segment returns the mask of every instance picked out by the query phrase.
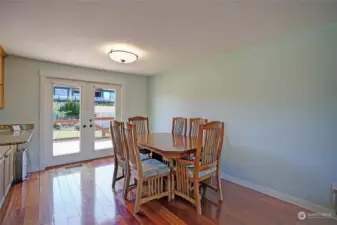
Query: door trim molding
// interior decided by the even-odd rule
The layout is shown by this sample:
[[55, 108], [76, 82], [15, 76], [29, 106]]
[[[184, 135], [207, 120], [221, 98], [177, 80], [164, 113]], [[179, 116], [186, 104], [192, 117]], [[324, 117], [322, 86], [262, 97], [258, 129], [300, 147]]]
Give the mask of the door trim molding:
[[80, 81], [93, 82], [117, 85], [119, 85], [123, 86], [125, 82], [112, 76], [111, 77], [107, 76], [106, 75], [103, 79], [101, 76], [97, 77], [93, 76], [94, 77], [87, 77], [83, 78], [83, 74], [76, 73], [62, 72], [50, 70], [41, 70], [39, 69], [38, 73], [40, 77], [51, 78], [55, 78], [71, 80]]
[[107, 76], [105, 77], [99, 76], [101, 77], [88, 77], [82, 78], [83, 74], [66, 72], [62, 72], [50, 70], [38, 70], [39, 80], [39, 116], [40, 120], [39, 125], [39, 162], [38, 169], [41, 171], [46, 169], [47, 166], [45, 150], [46, 142], [45, 144], [46, 139], [46, 135], [45, 130], [46, 125], [45, 123], [46, 119], [45, 110], [46, 112], [45, 95], [47, 79], [53, 78], [56, 79], [62, 79], [75, 81], [90, 82], [100, 83], [107, 84], [116, 85], [120, 85], [121, 93], [121, 101], [120, 105], [121, 109], [120, 108], [121, 113], [120, 118], [123, 119], [123, 103], [125, 99], [125, 88], [124, 83], [122, 80]]
[[39, 109], [40, 107], [39, 114], [40, 121], [39, 126], [39, 152], [39, 169], [40, 171], [45, 169], [46, 167], [45, 156], [44, 151], [45, 153], [45, 146], [46, 146], [45, 142], [46, 138], [45, 131], [45, 122], [46, 118], [45, 111], [45, 97], [44, 92], [45, 94], [45, 89], [47, 77], [44, 77], [40, 76], [39, 79], [39, 84], [40, 82], [39, 88], [39, 92], [40, 104]]

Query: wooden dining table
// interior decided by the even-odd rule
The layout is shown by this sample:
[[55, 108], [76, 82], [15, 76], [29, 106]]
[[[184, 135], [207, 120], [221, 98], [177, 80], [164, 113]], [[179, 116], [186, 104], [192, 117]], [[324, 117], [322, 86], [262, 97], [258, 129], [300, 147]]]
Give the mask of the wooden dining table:
[[180, 135], [176, 135], [169, 133], [150, 133], [152, 134], [142, 135], [138, 136], [137, 139], [138, 143], [141, 148], [147, 149], [160, 155], [167, 159], [175, 159], [180, 158], [191, 153], [195, 152], [197, 147], [197, 141], [196, 137], [184, 136]]

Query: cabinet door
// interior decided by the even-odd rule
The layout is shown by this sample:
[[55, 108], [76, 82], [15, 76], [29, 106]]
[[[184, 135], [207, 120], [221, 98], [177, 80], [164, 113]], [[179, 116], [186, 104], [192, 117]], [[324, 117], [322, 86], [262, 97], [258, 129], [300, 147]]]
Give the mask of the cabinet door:
[[9, 153], [9, 164], [10, 162], [9, 179], [10, 185], [12, 184], [14, 177], [14, 161], [15, 147], [13, 146], [12, 145]]
[[4, 198], [5, 190], [5, 184], [4, 163], [4, 158], [1, 158], [0, 161], [0, 204], [1, 204]]
[[4, 164], [5, 180], [4, 178], [5, 182], [5, 194], [7, 194], [8, 189], [9, 191], [10, 183], [10, 159], [9, 157], [10, 153], [9, 151], [5, 154], [4, 159]]

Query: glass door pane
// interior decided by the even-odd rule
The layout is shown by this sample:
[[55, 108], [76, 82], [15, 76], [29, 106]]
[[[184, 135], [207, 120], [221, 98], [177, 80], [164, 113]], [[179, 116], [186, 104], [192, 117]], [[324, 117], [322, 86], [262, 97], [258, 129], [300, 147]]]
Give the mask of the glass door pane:
[[95, 87], [94, 92], [94, 124], [95, 128], [94, 137], [94, 151], [100, 150], [111, 149], [112, 147], [111, 137], [110, 133], [109, 126], [110, 121], [115, 119], [116, 115], [115, 113], [116, 107], [115, 102], [116, 104], [116, 91], [112, 89], [100, 88]]
[[57, 84], [53, 84], [53, 111], [52, 109], [53, 117], [52, 125], [53, 133], [53, 156], [59, 156], [77, 153], [80, 152], [80, 133], [81, 125], [80, 121], [81, 107], [81, 90], [80, 86]]

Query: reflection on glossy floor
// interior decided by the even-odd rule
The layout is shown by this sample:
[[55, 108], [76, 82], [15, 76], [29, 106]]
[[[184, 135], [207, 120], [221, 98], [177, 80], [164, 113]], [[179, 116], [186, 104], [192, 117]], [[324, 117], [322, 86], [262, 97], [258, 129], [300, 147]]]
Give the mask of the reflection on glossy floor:
[[84, 163], [82, 167], [75, 167], [68, 169], [62, 167], [33, 174], [32, 178], [13, 187], [0, 212], [0, 224], [5, 225], [17, 224], [34, 225], [52, 224], [57, 225], [98, 224], [102, 225], [113, 224], [212, 224], [243, 225], [337, 225], [336, 221], [325, 219], [310, 219], [299, 221], [296, 214], [300, 211], [307, 211], [300, 208], [229, 182], [223, 181], [224, 202], [220, 205], [215, 201], [216, 197], [211, 190], [207, 191], [206, 198], [202, 200], [203, 216], [196, 215], [195, 209], [188, 203], [178, 197], [172, 202], [168, 203], [166, 198], [156, 200], [141, 206], [141, 213], [133, 216], [134, 193], [130, 193], [128, 202], [121, 199], [122, 180], [118, 181], [115, 193], [111, 189], [111, 182], [113, 167], [112, 158], [106, 158]]
[[[53, 155], [56, 156], [71, 154], [77, 153], [80, 152], [80, 141], [78, 140], [63, 140], [59, 141], [54, 141], [53, 146]], [[100, 140], [95, 140], [94, 147], [96, 151], [99, 150], [112, 149], [112, 144], [111, 139], [98, 139]]]

